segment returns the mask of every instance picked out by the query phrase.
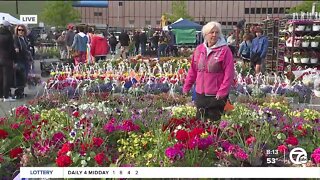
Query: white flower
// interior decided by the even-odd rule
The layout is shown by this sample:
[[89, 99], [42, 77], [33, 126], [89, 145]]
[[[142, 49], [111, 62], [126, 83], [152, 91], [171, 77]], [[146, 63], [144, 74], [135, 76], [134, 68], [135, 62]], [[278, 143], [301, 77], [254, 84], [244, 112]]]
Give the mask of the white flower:
[[71, 156], [72, 152], [70, 151], [68, 151], [67, 154], [67, 156]]
[[86, 160], [81, 160], [81, 164], [83, 168], [84, 167], [88, 165], [87, 164]]

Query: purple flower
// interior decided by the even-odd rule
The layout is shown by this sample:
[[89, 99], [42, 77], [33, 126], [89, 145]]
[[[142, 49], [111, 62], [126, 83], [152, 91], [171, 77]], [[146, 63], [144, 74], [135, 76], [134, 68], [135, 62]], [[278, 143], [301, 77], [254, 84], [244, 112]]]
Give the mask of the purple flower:
[[224, 141], [221, 143], [221, 147], [225, 150], [223, 151], [227, 151], [231, 145], [232, 144], [228, 141]]
[[62, 132], [58, 132], [54, 134], [52, 138], [52, 141], [55, 142], [60, 143], [58, 142], [63, 143], [65, 138], [66, 138], [64, 134]]
[[171, 160], [176, 160], [183, 159], [184, 155], [184, 152], [181, 150], [177, 148], [173, 147], [168, 147], [165, 152], [165, 155]]
[[113, 123], [108, 123], [104, 125], [103, 128], [107, 133], [111, 133], [115, 131], [116, 129]]
[[209, 146], [213, 144], [213, 137], [211, 136], [206, 137], [208, 138], [200, 138], [198, 142], [198, 149], [203, 150], [207, 149]]
[[219, 128], [222, 129], [226, 128], [228, 125], [228, 121], [224, 120], [222, 120], [221, 122], [220, 120]]

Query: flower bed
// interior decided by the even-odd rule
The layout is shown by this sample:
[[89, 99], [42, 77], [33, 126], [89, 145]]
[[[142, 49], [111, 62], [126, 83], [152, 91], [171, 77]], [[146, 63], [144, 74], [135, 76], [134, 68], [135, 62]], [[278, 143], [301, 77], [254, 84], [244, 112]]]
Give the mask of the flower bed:
[[[0, 120], [0, 131], [1, 145], [0, 158], [1, 168], [6, 170], [1, 176], [12, 172], [20, 166], [56, 166], [60, 167], [71, 166], [160, 166], [274, 166], [294, 166], [289, 162], [280, 160], [275, 164], [267, 164], [267, 150], [279, 150], [279, 160], [293, 148], [298, 146], [303, 148], [309, 153], [307, 166], [315, 166], [320, 164], [319, 154], [320, 134], [320, 112], [309, 109], [293, 111], [288, 104], [281, 103], [273, 99], [268, 103], [258, 103], [251, 102], [235, 104], [235, 109], [223, 116], [221, 122], [210, 122], [195, 119], [195, 108], [184, 105], [191, 100], [177, 95], [173, 97], [166, 94], [161, 95], [127, 96], [119, 95], [105, 96], [103, 100], [86, 97], [71, 101], [57, 99], [55, 106], [48, 109], [44, 106], [20, 106], [12, 111], [12, 115]], [[40, 104], [41, 99], [36, 102]]]

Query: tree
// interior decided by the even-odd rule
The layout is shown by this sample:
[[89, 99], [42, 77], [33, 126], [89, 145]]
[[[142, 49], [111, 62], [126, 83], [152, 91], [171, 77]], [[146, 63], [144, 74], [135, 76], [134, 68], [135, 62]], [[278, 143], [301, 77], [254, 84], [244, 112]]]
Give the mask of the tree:
[[186, 1], [181, 1], [181, 0], [179, 1], [173, 1], [172, 4], [172, 14], [166, 13], [164, 14], [170, 22], [174, 22], [181, 18], [185, 19], [194, 20], [192, 19], [194, 18], [189, 15], [187, 6]]
[[49, 25], [59, 27], [65, 27], [68, 23], [75, 22], [79, 22], [80, 18], [80, 13], [72, 7], [72, 1], [53, 1], [47, 3], [43, 11], [40, 16], [40, 20]]
[[320, 10], [320, 2], [318, 1], [312, 1], [306, 0], [296, 6], [289, 9], [288, 13], [293, 13], [308, 12], [312, 12], [312, 6], [314, 2], [318, 2], [317, 6], [316, 4], [316, 10], [314, 11], [319, 12]]

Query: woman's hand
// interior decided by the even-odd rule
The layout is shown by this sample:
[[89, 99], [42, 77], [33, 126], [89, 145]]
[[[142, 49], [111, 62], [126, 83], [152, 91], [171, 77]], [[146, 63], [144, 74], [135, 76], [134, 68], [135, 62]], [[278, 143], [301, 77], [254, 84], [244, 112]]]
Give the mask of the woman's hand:
[[216, 95], [216, 99], [219, 100], [223, 99], [225, 97], [223, 96]]

